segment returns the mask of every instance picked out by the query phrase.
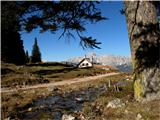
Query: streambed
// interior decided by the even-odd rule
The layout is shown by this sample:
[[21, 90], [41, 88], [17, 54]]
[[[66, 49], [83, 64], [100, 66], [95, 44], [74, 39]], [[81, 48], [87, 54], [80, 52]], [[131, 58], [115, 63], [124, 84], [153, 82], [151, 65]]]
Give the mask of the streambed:
[[54, 95], [46, 97], [43, 97], [33, 101], [32, 103], [15, 114], [13, 115], [12, 113], [11, 118], [12, 119], [20, 119], [26, 120], [30, 119], [35, 120], [45, 119], [50, 120], [61, 120], [63, 114], [73, 114], [73, 113], [81, 111], [84, 103], [87, 102], [91, 102], [93, 101], [99, 96], [106, 92], [107, 92], [107, 86], [105, 85], [100, 85], [102, 86], [94, 87], [90, 87], [83, 89], [79, 91], [74, 91], [59, 93], [61, 92], [56, 92], [56, 94], [54, 90]]

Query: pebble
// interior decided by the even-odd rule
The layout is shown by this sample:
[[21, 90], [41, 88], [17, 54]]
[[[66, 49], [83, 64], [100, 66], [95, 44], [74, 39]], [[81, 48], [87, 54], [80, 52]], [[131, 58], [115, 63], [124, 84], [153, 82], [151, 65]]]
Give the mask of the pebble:
[[142, 117], [142, 116], [139, 112], [136, 117], [136, 120], [143, 120]]
[[31, 110], [32, 112], [32, 108], [28, 108], [29, 113]]
[[71, 115], [64, 114], [62, 117], [62, 120], [76, 120], [74, 119], [76, 118]]
[[79, 102], [83, 102], [85, 100], [82, 98], [78, 97], [74, 99]]
[[125, 105], [125, 103], [124, 103], [118, 98], [115, 99], [111, 101], [107, 104], [107, 108], [111, 107], [112, 108], [116, 108], [121, 107]]

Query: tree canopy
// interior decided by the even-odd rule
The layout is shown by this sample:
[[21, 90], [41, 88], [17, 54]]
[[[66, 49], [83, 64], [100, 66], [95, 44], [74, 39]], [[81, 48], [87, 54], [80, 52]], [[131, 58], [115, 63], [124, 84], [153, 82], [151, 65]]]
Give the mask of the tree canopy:
[[[85, 25], [89, 23], [95, 23], [105, 19], [107, 18], [101, 16], [101, 13], [99, 9], [97, 9], [96, 4], [100, 3], [99, 2], [79, 1], [69, 1], [71, 2], [63, 1], [58, 2], [48, 1], [41, 1], [37, 2], [33, 1], [16, 1], [18, 2], [13, 2], [16, 7], [16, 9], [14, 12], [17, 16], [18, 21], [21, 27], [21, 30], [25, 30], [29, 32], [36, 28], [40, 28], [41, 33], [49, 30], [50, 31], [54, 33], [58, 30], [62, 29], [63, 31], [59, 39], [64, 36], [71, 37], [75, 39], [72, 31], [76, 31], [76, 32], [80, 39], [80, 45], [84, 48], [100, 48], [98, 45], [102, 43], [98, 42], [97, 41], [97, 40], [92, 38], [91, 36], [85, 36], [80, 33], [84, 32], [86, 30]], [[9, 7], [7, 11], [11, 11]]]
[[[101, 12], [100, 11], [96, 6], [99, 2], [75, 1], [69, 1], [71, 2], [63, 1], [38, 1], [40, 2], [34, 1], [3, 1], [1, 2], [2, 8], [1, 20], [2, 28], [1, 26], [2, 34], [2, 60], [6, 61], [7, 62], [17, 63], [16, 61], [20, 61], [18, 63], [24, 63], [25, 59], [25, 55], [23, 46], [23, 42], [20, 39], [19, 31], [24, 30], [28, 32], [30, 32], [34, 29], [39, 28], [41, 33], [42, 33], [46, 31], [50, 31], [53, 33], [61, 29], [63, 31], [59, 38], [60, 40], [60, 38], [65, 36], [66, 37], [75, 39], [73, 32], [75, 30], [80, 39], [80, 45], [84, 48], [101, 48], [97, 45], [102, 44], [90, 36], [85, 36], [81, 34], [86, 30], [85, 25], [89, 23], [95, 23], [105, 19], [107, 18], [101, 16]], [[16, 39], [12, 39], [16, 34], [19, 35]], [[17, 48], [17, 52], [16, 49], [13, 48]], [[14, 60], [11, 58], [15, 58]], [[15, 57], [18, 56], [20, 57]]]

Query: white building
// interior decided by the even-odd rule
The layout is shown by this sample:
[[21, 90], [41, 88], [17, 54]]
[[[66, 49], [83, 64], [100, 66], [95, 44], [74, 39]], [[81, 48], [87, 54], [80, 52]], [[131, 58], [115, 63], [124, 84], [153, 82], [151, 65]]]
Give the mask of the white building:
[[77, 66], [78, 68], [82, 68], [93, 67], [93, 65], [89, 58], [84, 58], [84, 60], [83, 58]]

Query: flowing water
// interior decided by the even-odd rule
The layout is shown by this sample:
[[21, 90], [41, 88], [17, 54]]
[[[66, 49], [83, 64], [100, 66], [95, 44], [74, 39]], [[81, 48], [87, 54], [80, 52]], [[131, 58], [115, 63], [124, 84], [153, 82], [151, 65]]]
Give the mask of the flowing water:
[[84, 102], [90, 102], [94, 101], [97, 97], [107, 91], [107, 89], [106, 85], [101, 85], [103, 86], [95, 87], [89, 87], [80, 91], [74, 91], [62, 93], [57, 93], [51, 96], [40, 98], [32, 102], [32, 103], [30, 106], [26, 107], [22, 110], [16, 115], [13, 115], [12, 118], [14, 118], [26, 120], [30, 119], [35, 120], [45, 119], [50, 120], [61, 120], [62, 115], [65, 114], [71, 114], [75, 112], [81, 111], [83, 106]]

